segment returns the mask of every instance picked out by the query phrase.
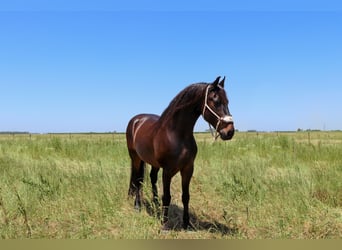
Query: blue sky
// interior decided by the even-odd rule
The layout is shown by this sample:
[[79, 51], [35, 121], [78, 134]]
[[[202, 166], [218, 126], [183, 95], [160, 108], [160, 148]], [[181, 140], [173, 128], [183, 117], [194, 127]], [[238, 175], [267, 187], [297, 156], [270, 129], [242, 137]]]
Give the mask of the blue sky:
[[[209, 1], [182, 2], [174, 1], [170, 5], [164, 1], [117, 1], [26, 1], [14, 0], [0, 5], [0, 131], [59, 132], [92, 132], [124, 131], [128, 120], [137, 113], [161, 113], [176, 94], [189, 84], [197, 82], [212, 82], [218, 75], [227, 76], [226, 87], [230, 101], [230, 110], [234, 117], [237, 129], [244, 130], [256, 129], [265, 131], [307, 129], [342, 129], [342, 28], [342, 9], [337, 1], [260, 1], [258, 6], [254, 1]], [[207, 129], [207, 125], [201, 117], [195, 128], [200, 131]]]

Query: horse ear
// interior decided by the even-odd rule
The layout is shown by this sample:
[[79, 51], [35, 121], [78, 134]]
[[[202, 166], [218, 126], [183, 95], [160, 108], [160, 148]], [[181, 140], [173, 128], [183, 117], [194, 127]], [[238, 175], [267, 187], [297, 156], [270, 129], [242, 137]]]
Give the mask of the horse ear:
[[220, 81], [218, 85], [222, 87], [223, 88], [224, 88], [225, 76], [224, 77], [221, 81]]
[[211, 84], [215, 87], [217, 87], [219, 84], [220, 76], [218, 76], [214, 82]]

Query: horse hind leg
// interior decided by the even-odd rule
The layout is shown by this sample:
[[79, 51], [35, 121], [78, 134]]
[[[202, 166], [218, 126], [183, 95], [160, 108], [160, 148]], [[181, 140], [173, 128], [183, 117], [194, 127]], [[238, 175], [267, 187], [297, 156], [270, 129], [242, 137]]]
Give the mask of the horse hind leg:
[[136, 158], [135, 161], [133, 158], [132, 160], [131, 173], [130, 184], [129, 188], [128, 195], [133, 196], [135, 195], [135, 199], [134, 204], [135, 209], [140, 211], [141, 210], [142, 200], [142, 186], [144, 179], [145, 166], [145, 162], [141, 160]]

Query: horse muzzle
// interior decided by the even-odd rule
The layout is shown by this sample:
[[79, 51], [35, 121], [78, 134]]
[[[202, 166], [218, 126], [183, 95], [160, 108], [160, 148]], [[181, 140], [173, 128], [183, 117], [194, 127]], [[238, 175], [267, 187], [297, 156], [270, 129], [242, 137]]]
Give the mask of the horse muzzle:
[[221, 139], [224, 140], [231, 140], [233, 138], [235, 131], [234, 125], [232, 121], [228, 123], [227, 126], [226, 126], [218, 131]]

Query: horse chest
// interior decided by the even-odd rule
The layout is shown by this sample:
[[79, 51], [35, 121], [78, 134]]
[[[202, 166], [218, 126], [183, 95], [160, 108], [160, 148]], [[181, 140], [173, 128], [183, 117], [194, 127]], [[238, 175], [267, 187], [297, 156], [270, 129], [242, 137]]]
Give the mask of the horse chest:
[[156, 158], [154, 152], [153, 145], [152, 145], [149, 143], [141, 143], [136, 146], [136, 151], [141, 159], [151, 165], [157, 167], [161, 167]]
[[176, 166], [180, 168], [185, 165], [193, 164], [197, 151], [197, 147], [195, 141], [189, 140], [185, 141], [181, 140], [175, 140], [173, 141], [169, 141], [163, 145], [158, 143], [155, 148], [155, 156], [159, 164], [162, 168], [169, 166]]

